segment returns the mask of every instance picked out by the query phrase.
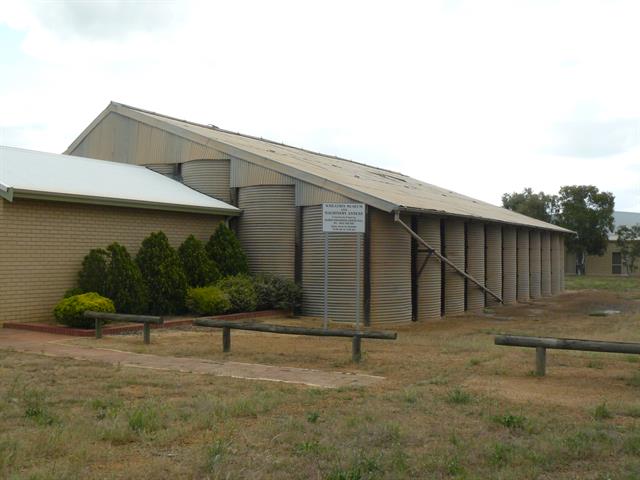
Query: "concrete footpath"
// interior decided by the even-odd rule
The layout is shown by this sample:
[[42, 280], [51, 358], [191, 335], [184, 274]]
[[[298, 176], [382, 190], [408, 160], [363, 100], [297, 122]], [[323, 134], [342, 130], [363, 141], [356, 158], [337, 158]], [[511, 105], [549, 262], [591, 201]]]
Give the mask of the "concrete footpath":
[[62, 357], [85, 361], [103, 362], [120, 366], [200, 374], [256, 380], [301, 384], [321, 388], [364, 387], [372, 385], [384, 380], [384, 377], [344, 372], [332, 372], [300, 368], [233, 362], [224, 362], [202, 359], [141, 354], [117, 350], [67, 344], [73, 337], [43, 333], [0, 328], [0, 349], [56, 357]]

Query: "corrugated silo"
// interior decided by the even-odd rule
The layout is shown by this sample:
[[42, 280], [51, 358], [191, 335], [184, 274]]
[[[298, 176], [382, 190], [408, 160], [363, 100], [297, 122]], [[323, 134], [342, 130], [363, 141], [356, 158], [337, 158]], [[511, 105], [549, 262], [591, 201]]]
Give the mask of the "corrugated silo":
[[[486, 258], [486, 286], [493, 292], [502, 297], [502, 226], [495, 224], [486, 224], [486, 248], [485, 252]], [[499, 303], [492, 295], [486, 293], [486, 305], [495, 305]]]
[[529, 288], [530, 297], [533, 299], [540, 298], [541, 294], [541, 245], [540, 232], [537, 230], [531, 230], [529, 238], [529, 269], [530, 273]]
[[193, 160], [182, 163], [181, 170], [182, 181], [188, 186], [200, 192], [215, 198], [228, 202], [230, 201], [230, 161], [222, 159], [221, 160], [203, 159], [201, 160]]
[[525, 302], [529, 300], [529, 229], [523, 228], [517, 228], [517, 300], [520, 302]]
[[546, 297], [551, 296], [551, 260], [550, 239], [550, 235], [548, 231], [543, 231], [541, 234], [541, 296]]
[[[418, 320], [423, 320], [439, 318], [441, 314], [441, 262], [436, 256], [431, 255], [425, 263], [425, 259], [428, 255], [424, 252], [418, 252], [416, 268], [420, 269], [424, 263], [424, 266], [418, 277], [417, 284], [418, 306]], [[440, 252], [441, 247], [440, 230], [440, 218], [429, 216], [420, 216], [418, 220], [417, 234], [421, 237], [434, 249]], [[421, 244], [418, 248], [422, 248]]]
[[[444, 225], [444, 246], [445, 256], [454, 264], [463, 269], [465, 264], [465, 226], [464, 221], [459, 219], [450, 218], [445, 220]], [[465, 306], [465, 279], [459, 273], [449, 266], [445, 264], [445, 314], [448, 315], [463, 313]]]
[[[467, 244], [466, 255], [467, 273], [484, 285], [485, 279], [485, 239], [484, 224], [477, 222], [469, 222], [467, 225]], [[485, 293], [472, 281], [466, 280], [467, 284], [466, 288], [467, 294], [467, 310], [476, 312], [480, 311], [484, 308], [485, 300]]]
[[506, 305], [516, 303], [517, 281], [517, 242], [516, 227], [506, 226], [502, 229], [503, 251], [503, 258], [502, 262], [503, 268], [503, 303]]
[[561, 267], [560, 263], [561, 257], [559, 247], [560, 249], [559, 235], [556, 233], [550, 233], [551, 247], [551, 291], [552, 295], [557, 295], [560, 291], [560, 279]]

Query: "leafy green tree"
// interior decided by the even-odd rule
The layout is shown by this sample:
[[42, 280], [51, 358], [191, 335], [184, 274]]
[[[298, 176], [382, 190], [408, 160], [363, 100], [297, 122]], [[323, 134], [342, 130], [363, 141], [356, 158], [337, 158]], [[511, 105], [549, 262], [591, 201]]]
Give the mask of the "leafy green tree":
[[616, 243], [620, 247], [621, 255], [627, 274], [633, 273], [637, 268], [636, 261], [640, 256], [640, 223], [633, 226], [620, 226], [616, 231], [617, 238]]
[[548, 195], [543, 192], [534, 193], [531, 188], [526, 188], [520, 193], [514, 192], [510, 194], [506, 193], [502, 196], [502, 203], [504, 208], [541, 220], [548, 222], [552, 221], [556, 209], [557, 197], [553, 195]]
[[141, 314], [146, 313], [148, 308], [148, 292], [138, 265], [134, 262], [126, 248], [115, 242], [107, 248], [110, 257], [106, 275], [106, 296], [112, 300], [118, 313]]
[[176, 250], [172, 248], [164, 232], [157, 232], [152, 234], [144, 240], [137, 255], [136, 260], [149, 293], [149, 313], [158, 315], [178, 313], [184, 311], [187, 286], [187, 279]]
[[178, 252], [188, 283], [190, 287], [202, 287], [216, 282], [220, 277], [220, 273], [217, 266], [209, 257], [203, 243], [191, 235], [178, 247]]
[[106, 276], [109, 253], [103, 249], [92, 249], [83, 260], [81, 269], [78, 274], [78, 287], [79, 293], [95, 292], [102, 296], [108, 296], [106, 293]]
[[559, 211], [556, 223], [568, 229], [575, 231], [576, 235], [566, 236], [566, 246], [568, 250], [576, 254], [576, 271], [580, 274], [584, 274], [585, 255], [603, 255], [607, 248], [609, 232], [613, 230], [613, 212], [615, 200], [614, 195], [608, 192], [600, 192], [597, 187], [588, 185], [561, 186], [558, 198], [558, 207]]
[[248, 274], [249, 270], [247, 257], [242, 248], [239, 241], [234, 233], [225, 223], [221, 222], [214, 233], [210, 238], [206, 246], [206, 249], [209, 256], [217, 266], [220, 272], [223, 277], [241, 274]]

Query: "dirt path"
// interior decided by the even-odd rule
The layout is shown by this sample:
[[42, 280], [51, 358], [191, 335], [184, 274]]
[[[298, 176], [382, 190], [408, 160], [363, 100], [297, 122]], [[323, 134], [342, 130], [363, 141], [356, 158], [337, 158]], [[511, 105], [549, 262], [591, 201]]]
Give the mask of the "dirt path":
[[384, 377], [353, 373], [320, 371], [320, 370], [235, 362], [220, 362], [202, 359], [142, 354], [110, 349], [97, 348], [66, 344], [72, 337], [0, 328], [0, 348], [27, 353], [56, 357], [64, 357], [87, 361], [105, 362], [113, 365], [190, 373], [205, 374], [246, 379], [301, 384], [322, 388], [363, 387], [375, 384], [382, 381]]

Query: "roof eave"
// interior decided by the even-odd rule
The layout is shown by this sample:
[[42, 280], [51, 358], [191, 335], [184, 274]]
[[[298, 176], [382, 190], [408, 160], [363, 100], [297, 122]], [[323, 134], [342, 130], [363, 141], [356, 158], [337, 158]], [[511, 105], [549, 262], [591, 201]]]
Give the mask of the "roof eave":
[[8, 186], [1, 182], [0, 183], [0, 198], [3, 198], [8, 201], [12, 203], [14, 195], [14, 190], [13, 188]]
[[479, 216], [449, 213], [450, 212], [441, 211], [430, 209], [424, 209], [413, 207], [398, 206], [395, 210], [405, 213], [421, 214], [438, 215], [436, 216], [462, 218], [506, 225], [523, 227], [542, 230], [553, 230], [561, 233], [574, 234], [576, 233], [572, 231], [550, 223], [548, 227], [532, 225], [521, 223], [512, 222]]
[[240, 216], [241, 210], [237, 208], [223, 208], [196, 206], [144, 201], [128, 199], [122, 199], [71, 194], [25, 190], [15, 190], [13, 193], [13, 198], [20, 198], [37, 200], [52, 201], [120, 207], [146, 209], [178, 212], [230, 216]]

